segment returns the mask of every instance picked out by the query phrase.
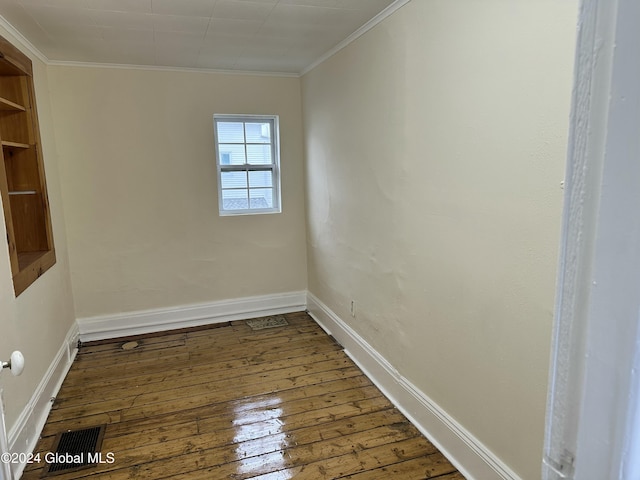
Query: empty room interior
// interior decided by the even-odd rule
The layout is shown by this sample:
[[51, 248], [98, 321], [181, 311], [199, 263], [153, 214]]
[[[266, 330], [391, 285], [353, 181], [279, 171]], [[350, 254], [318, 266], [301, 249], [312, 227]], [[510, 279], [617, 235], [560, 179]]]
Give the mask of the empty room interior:
[[[54, 418], [66, 388], [84, 396], [77, 372], [95, 357], [105, 363], [104, 381], [118, 388], [118, 365], [149, 351], [149, 376], [163, 371], [181, 381], [191, 370], [178, 370], [178, 350], [205, 369], [207, 363], [253, 361], [263, 345], [279, 344], [285, 332], [320, 338], [342, 370], [354, 368], [412, 423], [406, 427], [427, 438], [459, 472], [443, 478], [535, 480], [541, 475], [576, 44], [578, 0], [189, 0], [4, 0], [0, 5], [1, 62], [0, 91], [16, 77], [32, 83], [31, 108], [7, 94], [0, 127], [5, 163], [3, 177], [4, 245], [0, 245], [0, 360], [7, 361], [12, 351], [22, 351], [26, 367], [18, 377], [4, 369], [0, 382], [4, 403], [3, 450], [31, 454]], [[249, 470], [197, 476], [187, 459], [177, 470], [118, 477], [118, 452], [102, 478], [353, 478], [384, 478], [389, 466], [361, 461], [359, 470], [334, 472], [324, 464], [308, 477], [293, 453], [263, 477]], [[44, 214], [42, 237], [47, 252], [31, 265], [20, 248], [21, 221]], [[6, 139], [13, 119], [31, 113], [38, 117], [26, 140]], [[33, 211], [27, 193], [12, 191], [31, 172], [41, 201]], [[288, 329], [249, 330], [245, 319], [288, 320]], [[34, 466], [16, 460], [0, 476], [27, 477]], [[266, 376], [283, 367], [276, 355], [260, 361]], [[32, 62], [30, 74], [13, 73], [28, 67], [11, 61], [22, 54]], [[31, 170], [16, 175], [21, 155], [33, 162]], [[234, 369], [215, 373], [217, 381], [234, 382]], [[253, 146], [269, 158], [251, 164]], [[87, 385], [86, 397], [96, 394], [101, 378]], [[370, 446], [348, 447], [363, 459]], [[216, 350], [234, 331], [239, 338]], [[102, 418], [108, 442], [111, 420]], [[117, 407], [121, 420], [134, 412]], [[238, 379], [237, 402], [245, 395]], [[277, 451], [284, 457], [291, 445]]]

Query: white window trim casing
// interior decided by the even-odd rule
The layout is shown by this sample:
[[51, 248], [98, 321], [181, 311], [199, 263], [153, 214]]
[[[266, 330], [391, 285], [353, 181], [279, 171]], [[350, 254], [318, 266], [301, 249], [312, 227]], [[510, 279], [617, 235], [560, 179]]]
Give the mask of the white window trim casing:
[[[213, 118], [214, 122], [214, 138], [217, 174], [218, 199], [219, 213], [220, 216], [230, 216], [264, 214], [281, 213], [280, 153], [279, 115], [228, 114], [214, 114]], [[250, 121], [270, 121], [273, 127], [271, 138], [272, 155], [273, 163], [264, 165], [252, 165], [247, 163], [234, 165], [221, 164], [217, 127], [217, 121], [224, 121], [252, 122]], [[263, 170], [271, 171], [273, 176], [273, 208], [253, 208], [230, 210], [223, 209], [223, 200], [222, 173], [226, 171], [260, 171]]]

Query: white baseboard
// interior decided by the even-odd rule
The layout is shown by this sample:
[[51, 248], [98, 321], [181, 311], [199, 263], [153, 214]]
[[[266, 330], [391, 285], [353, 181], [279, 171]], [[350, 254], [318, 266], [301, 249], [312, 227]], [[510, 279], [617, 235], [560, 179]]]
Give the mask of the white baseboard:
[[[68, 332], [63, 343], [31, 398], [8, 433], [9, 452], [30, 454], [35, 448], [50, 411], [52, 404], [51, 399], [56, 396], [76, 355], [79, 336], [78, 326], [74, 323]], [[21, 476], [26, 464], [11, 464], [13, 478], [17, 479]]]
[[508, 467], [483, 444], [427, 396], [399, 373], [392, 365], [320, 300], [308, 291], [307, 296], [307, 307], [310, 314], [318, 323], [342, 345], [349, 356], [390, 400], [458, 469], [469, 480], [522, 480], [519, 476]]
[[303, 311], [306, 307], [306, 291], [270, 295], [249, 297], [227, 300], [203, 304], [190, 305], [167, 309], [159, 309], [122, 313], [111, 315], [82, 318], [77, 319], [80, 333], [80, 338], [83, 342], [136, 335], [176, 329], [192, 327], [263, 316]]

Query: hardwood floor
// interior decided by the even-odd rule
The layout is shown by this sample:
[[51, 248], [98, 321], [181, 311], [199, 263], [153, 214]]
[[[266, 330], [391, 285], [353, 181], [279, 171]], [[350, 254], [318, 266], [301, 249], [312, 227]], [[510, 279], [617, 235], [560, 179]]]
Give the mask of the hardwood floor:
[[[322, 329], [305, 312], [285, 315], [289, 326], [253, 331], [242, 321], [215, 328], [170, 333], [138, 339], [139, 347], [123, 351], [124, 340], [83, 345], [58, 395], [36, 450], [43, 456], [52, 449], [56, 433], [107, 424], [102, 450], [103, 456], [112, 452], [115, 462], [53, 477], [60, 480], [69, 479], [236, 479], [284, 480], [291, 479], [416, 479], [464, 480], [463, 476], [387, 400]], [[26, 480], [40, 478], [45, 463], [28, 465], [22, 478]]]

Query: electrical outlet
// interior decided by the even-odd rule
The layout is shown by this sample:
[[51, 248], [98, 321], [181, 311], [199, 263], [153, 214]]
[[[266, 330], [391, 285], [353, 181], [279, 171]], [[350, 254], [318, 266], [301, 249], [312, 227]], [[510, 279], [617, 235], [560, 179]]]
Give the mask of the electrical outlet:
[[356, 309], [355, 300], [351, 300], [350, 305], [350, 312], [351, 316], [355, 318], [356, 314]]

